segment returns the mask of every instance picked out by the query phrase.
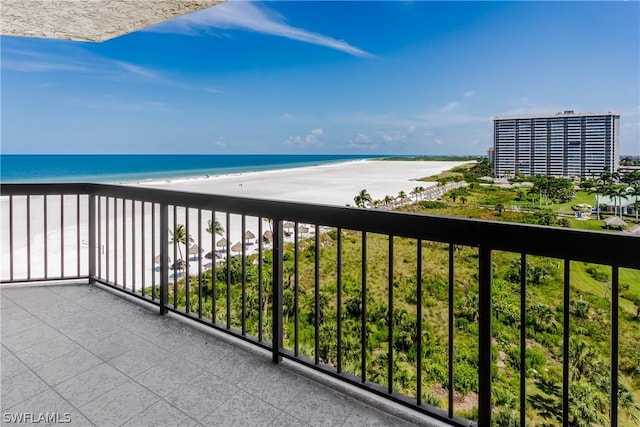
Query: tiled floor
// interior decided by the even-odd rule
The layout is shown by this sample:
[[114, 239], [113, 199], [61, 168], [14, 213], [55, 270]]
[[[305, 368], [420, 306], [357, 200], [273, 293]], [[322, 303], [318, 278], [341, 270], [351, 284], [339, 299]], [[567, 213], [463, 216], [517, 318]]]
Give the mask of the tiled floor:
[[271, 365], [269, 355], [251, 351], [220, 337], [204, 332], [170, 316], [160, 316], [153, 311], [96, 287], [87, 285], [51, 286], [0, 289], [1, 397], [2, 424], [13, 424], [17, 417], [29, 417], [43, 426], [42, 417], [58, 417], [58, 421], [72, 421], [66, 425], [130, 426], [307, 426], [405, 426], [411, 423], [381, 411], [281, 366]]

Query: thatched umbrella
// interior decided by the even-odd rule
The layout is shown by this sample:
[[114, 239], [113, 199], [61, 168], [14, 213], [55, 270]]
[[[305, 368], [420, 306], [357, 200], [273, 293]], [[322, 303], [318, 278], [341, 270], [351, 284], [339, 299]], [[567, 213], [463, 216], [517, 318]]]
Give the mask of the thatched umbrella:
[[[247, 230], [244, 234], [244, 240], [246, 241], [254, 239], [256, 237], [254, 233], [253, 233], [249, 230]], [[248, 241], [247, 243], [249, 243]]]
[[186, 266], [186, 262], [181, 259], [179, 259], [169, 267], [172, 270], [184, 270]]
[[263, 242], [269, 244], [271, 244], [273, 241], [273, 235], [272, 231], [268, 230], [264, 232], [263, 237]]
[[[158, 256], [154, 257], [154, 263], [156, 264], [160, 264], [161, 260], [161, 256], [160, 255], [156, 255]], [[170, 263], [171, 263], [172, 260], [171, 257], [168, 257], [167, 262]]]
[[305, 234], [309, 232], [309, 228], [305, 226], [299, 226], [298, 228], [298, 232], [301, 234]]
[[231, 248], [232, 251], [237, 252], [241, 252], [243, 247], [242, 243], [241, 242], [237, 242], [239, 243], [234, 244]]
[[192, 255], [196, 255], [200, 254], [203, 250], [196, 244], [195, 244], [191, 246], [188, 251], [188, 254]]
[[227, 240], [225, 238], [221, 238], [216, 244], [217, 247], [226, 248], [227, 244]]
[[216, 259], [220, 259], [222, 256], [222, 255], [216, 252], [214, 256], [214, 252], [208, 252], [205, 256], [205, 258], [211, 260], [215, 256]]
[[626, 222], [619, 217], [615, 216], [613, 216], [608, 218], [604, 220], [606, 227], [618, 227], [623, 228], [627, 226]]
[[290, 229], [294, 227], [295, 225], [294, 223], [290, 221], [287, 221], [283, 223], [283, 228]]

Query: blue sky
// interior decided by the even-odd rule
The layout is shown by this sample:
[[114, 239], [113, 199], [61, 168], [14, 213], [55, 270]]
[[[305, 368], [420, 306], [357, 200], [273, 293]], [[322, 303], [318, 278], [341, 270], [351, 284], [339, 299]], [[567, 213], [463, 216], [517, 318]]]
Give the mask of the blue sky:
[[90, 43], [1, 36], [2, 62], [2, 153], [217, 153], [438, 154], [483, 154], [492, 143], [492, 116], [554, 112], [569, 109], [581, 112], [615, 111], [621, 114], [621, 154], [640, 154], [640, 2], [568, 2], [302, 1], [251, 2], [233, 1], [102, 43]]

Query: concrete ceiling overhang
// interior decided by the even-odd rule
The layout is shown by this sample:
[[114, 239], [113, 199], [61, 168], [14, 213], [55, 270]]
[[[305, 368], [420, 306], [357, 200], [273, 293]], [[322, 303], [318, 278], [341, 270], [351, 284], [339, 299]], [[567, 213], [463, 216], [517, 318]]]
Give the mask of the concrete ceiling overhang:
[[142, 29], [151, 25], [210, 7], [226, 0], [1, 0], [0, 5], [1, 26], [0, 31], [2, 35], [85, 41], [103, 41]]

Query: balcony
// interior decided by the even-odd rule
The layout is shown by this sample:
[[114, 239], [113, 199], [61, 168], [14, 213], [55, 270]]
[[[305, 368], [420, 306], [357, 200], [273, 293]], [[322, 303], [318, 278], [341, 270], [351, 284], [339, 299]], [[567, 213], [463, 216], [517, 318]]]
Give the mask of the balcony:
[[283, 365], [272, 365], [265, 354], [170, 317], [162, 317], [148, 307], [133, 303], [93, 285], [64, 285], [2, 289], [2, 402], [3, 424], [12, 421], [10, 417], [33, 416], [32, 420], [22, 418], [25, 425], [43, 414], [70, 421], [69, 425], [128, 426], [155, 425], [205, 426], [256, 425], [361, 425], [408, 426], [414, 424], [375, 409], [359, 400], [314, 381]]
[[[620, 359], [628, 356], [620, 327], [620, 271], [640, 268], [640, 239], [632, 236], [361, 209], [333, 207], [94, 184], [2, 185], [2, 410], [4, 414], [68, 413], [73, 422], [105, 425], [171, 423], [177, 424], [338, 425], [402, 425], [409, 423], [489, 426], [499, 418], [499, 401], [506, 398], [492, 394], [506, 360], [500, 344], [507, 332], [518, 338], [511, 362], [527, 367], [532, 340], [530, 328], [534, 285], [529, 274], [539, 259], [551, 259], [561, 282], [554, 314], [561, 341], [551, 345], [561, 379], [558, 388], [541, 394], [525, 368], [513, 379], [519, 390], [512, 403], [521, 426], [546, 407], [549, 422], [568, 425], [573, 417], [569, 350], [575, 321], [576, 279], [571, 266], [588, 262], [610, 270], [609, 320], [601, 325], [609, 336], [608, 390], [621, 389]], [[503, 305], [504, 281], [493, 273], [505, 261], [514, 267], [516, 308]], [[606, 424], [619, 425], [619, 393], [608, 392]], [[461, 378], [467, 366], [475, 366], [475, 379], [464, 394]], [[11, 284], [36, 284], [55, 280], [64, 286], [15, 287]], [[433, 372], [437, 357], [447, 364], [444, 372]], [[460, 297], [474, 313], [459, 314]], [[371, 404], [393, 412], [402, 418], [371, 408]], [[427, 274], [441, 274], [444, 280], [433, 280]], [[508, 314], [511, 323], [508, 331], [503, 320]]]

